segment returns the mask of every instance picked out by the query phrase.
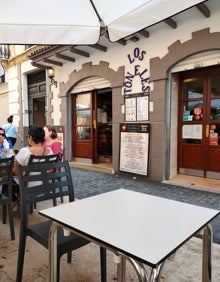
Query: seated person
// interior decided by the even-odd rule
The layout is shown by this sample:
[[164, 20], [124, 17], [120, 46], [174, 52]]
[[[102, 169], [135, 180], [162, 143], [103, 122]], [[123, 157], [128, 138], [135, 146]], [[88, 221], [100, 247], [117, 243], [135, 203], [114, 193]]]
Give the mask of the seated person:
[[44, 141], [43, 146], [51, 148], [54, 154], [61, 154], [62, 152], [62, 146], [61, 142], [58, 141], [57, 136], [58, 138], [57, 133], [55, 127], [51, 125], [46, 125], [44, 126], [45, 136], [45, 143]]
[[37, 156], [50, 155], [54, 154], [53, 153], [50, 147], [44, 147], [43, 144], [45, 140], [45, 133], [43, 128], [39, 127], [32, 127], [29, 129], [28, 136], [28, 141], [29, 145], [30, 146], [21, 148], [15, 157], [15, 164], [14, 169], [13, 171], [16, 176], [18, 175], [18, 166], [19, 164], [24, 166], [28, 164], [30, 156], [33, 154]]
[[[29, 129], [28, 136], [28, 141], [29, 145], [30, 146], [21, 148], [17, 154], [16, 153], [13, 171], [15, 181], [19, 184], [18, 173], [18, 166], [21, 165], [25, 166], [28, 165], [29, 159], [32, 154], [36, 155], [37, 156], [49, 155], [53, 155], [51, 148], [45, 147], [44, 148], [43, 144], [45, 140], [45, 133], [43, 128], [41, 127], [32, 127]], [[18, 203], [14, 204], [14, 211], [19, 205], [19, 194], [18, 197], [17, 202]]]
[[4, 129], [0, 127], [0, 151], [13, 149], [13, 146], [10, 140], [7, 140], [6, 137], [5, 131]]

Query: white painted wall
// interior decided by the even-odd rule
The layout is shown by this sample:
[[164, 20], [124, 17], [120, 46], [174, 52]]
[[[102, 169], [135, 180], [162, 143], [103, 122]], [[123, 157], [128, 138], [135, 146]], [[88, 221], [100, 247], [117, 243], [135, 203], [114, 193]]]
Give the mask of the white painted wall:
[[[137, 42], [127, 41], [127, 45], [123, 46], [118, 43], [113, 43], [106, 53], [94, 49], [90, 49], [90, 57], [88, 58], [76, 56], [76, 62], [74, 63], [67, 62], [61, 67], [55, 67], [55, 78], [58, 82], [58, 88], [52, 87], [53, 97], [51, 101], [55, 112], [51, 114], [55, 124], [59, 124], [61, 116], [60, 110], [60, 99], [58, 98], [59, 90], [59, 82], [66, 82], [71, 72], [75, 70], [77, 71], [81, 69], [83, 64], [92, 61], [94, 65], [99, 63], [101, 61], [108, 61], [111, 68], [116, 71], [120, 66], [125, 65], [125, 74], [134, 72], [134, 65], [139, 64], [141, 69], [147, 69], [150, 75], [149, 63], [149, 59], [155, 57], [162, 57], [166, 55], [168, 51], [168, 47], [178, 40], [183, 43], [192, 37], [192, 32], [207, 28], [210, 28], [210, 32], [220, 31], [220, 0], [210, 0], [205, 4], [209, 7], [210, 3], [212, 7], [212, 14], [210, 18], [206, 18], [195, 8], [185, 12], [179, 16], [177, 23], [178, 25], [176, 29], [172, 29], [163, 22], [148, 29], [150, 33], [150, 38], [142, 38]], [[18, 94], [19, 80], [18, 75], [19, 71], [17, 66], [14, 66], [6, 71], [6, 81], [8, 82], [9, 100], [9, 112], [16, 115], [18, 112]], [[22, 80], [21, 81], [24, 125], [27, 125], [27, 116], [26, 112], [28, 103], [27, 98], [27, 87], [26, 74], [34, 69], [34, 68], [29, 61], [27, 62], [21, 63]], [[128, 59], [128, 55], [132, 56], [135, 48], [137, 48], [141, 51], [146, 51], [145, 59], [141, 61], [136, 59], [131, 65]], [[140, 80], [135, 77], [133, 81], [133, 85], [132, 92], [135, 93], [141, 92]], [[17, 47], [14, 51], [16, 55], [19, 51], [23, 51], [22, 47]], [[216, 63], [220, 60], [218, 56], [212, 60], [212, 63]], [[180, 65], [178, 71], [186, 65]], [[191, 68], [194, 66], [191, 63]], [[108, 39], [103, 39], [104, 41]]]

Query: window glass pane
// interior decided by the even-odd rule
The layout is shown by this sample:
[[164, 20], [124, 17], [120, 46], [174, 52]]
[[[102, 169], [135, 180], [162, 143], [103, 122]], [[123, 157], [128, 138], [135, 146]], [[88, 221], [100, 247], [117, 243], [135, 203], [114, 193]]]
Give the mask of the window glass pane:
[[213, 120], [220, 120], [220, 99], [212, 99], [211, 102], [211, 106], [210, 119]]
[[76, 99], [76, 109], [78, 110], [88, 108], [90, 108], [90, 96], [91, 94], [89, 93], [87, 94], [78, 95]]
[[183, 98], [187, 100], [190, 99], [196, 99], [200, 98], [200, 100], [203, 96], [203, 78], [191, 78], [189, 79], [185, 79], [183, 84], [184, 90], [183, 88], [184, 92]]
[[211, 82], [211, 97], [218, 96], [220, 96], [220, 74], [218, 74], [213, 76], [212, 75]]
[[77, 125], [90, 125], [91, 115], [91, 111], [89, 110], [81, 110], [83, 111], [78, 111], [76, 112], [77, 120]]
[[197, 100], [195, 101], [189, 101], [184, 103], [183, 108], [183, 121], [196, 121], [203, 120], [203, 101], [201, 100]]
[[91, 136], [90, 127], [77, 127], [76, 130], [76, 138], [79, 140], [86, 140], [91, 139]]
[[220, 145], [220, 124], [212, 124], [210, 125], [209, 140], [209, 145]]

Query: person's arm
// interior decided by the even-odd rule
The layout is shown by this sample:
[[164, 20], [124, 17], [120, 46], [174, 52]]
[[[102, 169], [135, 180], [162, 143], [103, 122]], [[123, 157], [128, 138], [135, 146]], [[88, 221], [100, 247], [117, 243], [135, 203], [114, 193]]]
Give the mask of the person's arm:
[[17, 136], [20, 140], [23, 144], [23, 139], [19, 132], [17, 132]]
[[18, 168], [19, 164], [17, 160], [15, 158], [14, 162], [13, 173], [14, 176], [18, 176]]
[[21, 165], [27, 165], [29, 159], [31, 154], [29, 150], [25, 147], [23, 148], [21, 148], [15, 157], [13, 170], [13, 174], [16, 176], [18, 176], [18, 166]]
[[56, 141], [56, 142], [53, 143], [51, 148], [54, 154], [57, 154], [62, 152], [62, 147], [61, 143]]

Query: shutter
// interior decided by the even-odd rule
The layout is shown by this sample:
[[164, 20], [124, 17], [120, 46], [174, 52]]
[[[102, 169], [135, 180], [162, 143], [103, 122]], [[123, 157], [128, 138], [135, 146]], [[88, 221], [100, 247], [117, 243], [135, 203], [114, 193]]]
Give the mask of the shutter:
[[96, 89], [101, 89], [106, 88], [111, 86], [109, 81], [101, 77], [96, 77], [92, 76], [94, 77], [87, 78], [82, 81], [78, 84], [76, 86], [71, 92], [73, 94], [89, 91]]

